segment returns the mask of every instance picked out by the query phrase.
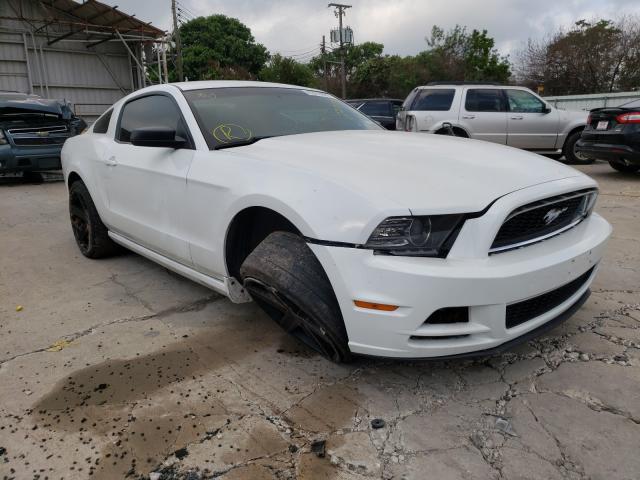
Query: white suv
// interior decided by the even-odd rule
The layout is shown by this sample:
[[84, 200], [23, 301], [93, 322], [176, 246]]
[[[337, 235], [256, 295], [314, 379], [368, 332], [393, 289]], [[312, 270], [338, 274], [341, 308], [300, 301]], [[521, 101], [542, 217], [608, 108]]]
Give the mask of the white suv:
[[532, 151], [558, 159], [563, 155], [572, 163], [590, 163], [591, 161], [575, 151], [575, 145], [587, 123], [588, 111], [567, 111], [554, 108], [527, 88], [489, 84], [431, 83], [426, 86], [416, 87], [405, 100], [396, 121], [396, 130], [443, 134], [451, 133], [445, 124], [450, 123], [455, 135], [494, 142]]

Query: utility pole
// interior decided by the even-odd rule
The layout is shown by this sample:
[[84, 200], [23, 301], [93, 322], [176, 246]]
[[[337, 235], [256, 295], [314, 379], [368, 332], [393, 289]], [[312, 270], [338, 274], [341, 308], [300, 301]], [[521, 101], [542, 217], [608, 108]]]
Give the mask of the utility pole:
[[174, 38], [176, 46], [176, 59], [178, 78], [180, 82], [184, 81], [183, 68], [182, 48], [180, 35], [177, 17], [176, 8], [176, 0], [172, 0], [172, 4], [171, 4], [173, 20]]
[[328, 83], [326, 53], [326, 48], [325, 35], [323, 35], [322, 38], [322, 42], [320, 46], [321, 47], [321, 51], [323, 62], [323, 71], [324, 87], [325, 91], [328, 91]]
[[167, 62], [166, 53], [166, 47], [168, 40], [169, 42], [169, 36], [164, 36], [161, 44], [162, 48], [162, 61], [164, 77], [164, 83], [169, 83], [168, 74]]
[[345, 99], [346, 97], [346, 78], [345, 57], [343, 33], [343, 18], [346, 9], [351, 8], [351, 5], [340, 4], [334, 3], [330, 3], [327, 7], [335, 7], [335, 14], [339, 20], [339, 40], [341, 60], [341, 74], [342, 94], [342, 98]]

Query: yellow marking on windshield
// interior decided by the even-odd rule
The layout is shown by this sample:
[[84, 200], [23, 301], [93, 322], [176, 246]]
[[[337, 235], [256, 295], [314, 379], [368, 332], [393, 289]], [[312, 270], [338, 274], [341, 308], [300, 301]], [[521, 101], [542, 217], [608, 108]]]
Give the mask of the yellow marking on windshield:
[[212, 135], [219, 143], [224, 144], [237, 140], [248, 140], [252, 138], [252, 133], [249, 129], [239, 125], [230, 123], [224, 123], [218, 125], [211, 131]]

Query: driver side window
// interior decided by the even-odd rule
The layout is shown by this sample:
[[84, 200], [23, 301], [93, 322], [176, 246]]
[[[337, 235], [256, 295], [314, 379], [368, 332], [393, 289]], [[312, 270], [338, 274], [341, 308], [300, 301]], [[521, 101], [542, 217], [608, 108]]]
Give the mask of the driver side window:
[[509, 108], [511, 112], [520, 113], [543, 113], [545, 108], [545, 104], [533, 95], [525, 91], [519, 90], [507, 90], [507, 96], [509, 104]]
[[176, 131], [176, 135], [185, 138], [189, 138], [186, 128], [179, 109], [172, 99], [165, 95], [149, 95], [131, 101], [125, 104], [121, 116], [117, 134], [117, 138], [120, 142], [129, 143], [131, 132], [137, 128], [150, 127], [164, 127], [172, 129]]

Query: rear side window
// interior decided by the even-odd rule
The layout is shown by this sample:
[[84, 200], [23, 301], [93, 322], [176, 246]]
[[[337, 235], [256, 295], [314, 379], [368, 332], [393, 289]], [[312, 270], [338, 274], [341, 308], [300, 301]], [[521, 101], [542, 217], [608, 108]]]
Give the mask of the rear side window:
[[93, 133], [106, 134], [109, 126], [113, 111], [113, 109], [110, 109], [95, 121], [93, 128]]
[[392, 114], [389, 102], [378, 101], [374, 102], [365, 102], [363, 106], [360, 109], [361, 112], [367, 115], [372, 116], [392, 116]]
[[123, 108], [120, 121], [118, 136], [118, 140], [122, 142], [130, 142], [130, 136], [132, 131], [138, 128], [149, 127], [162, 127], [174, 129], [177, 135], [187, 139], [188, 137], [179, 109], [172, 99], [164, 95], [150, 95], [128, 102]]
[[448, 111], [451, 107], [455, 93], [455, 89], [421, 89], [412, 104], [410, 110], [415, 111]]
[[473, 112], [504, 112], [506, 109], [503, 93], [500, 89], [469, 89], [466, 96], [465, 107], [466, 111]]

